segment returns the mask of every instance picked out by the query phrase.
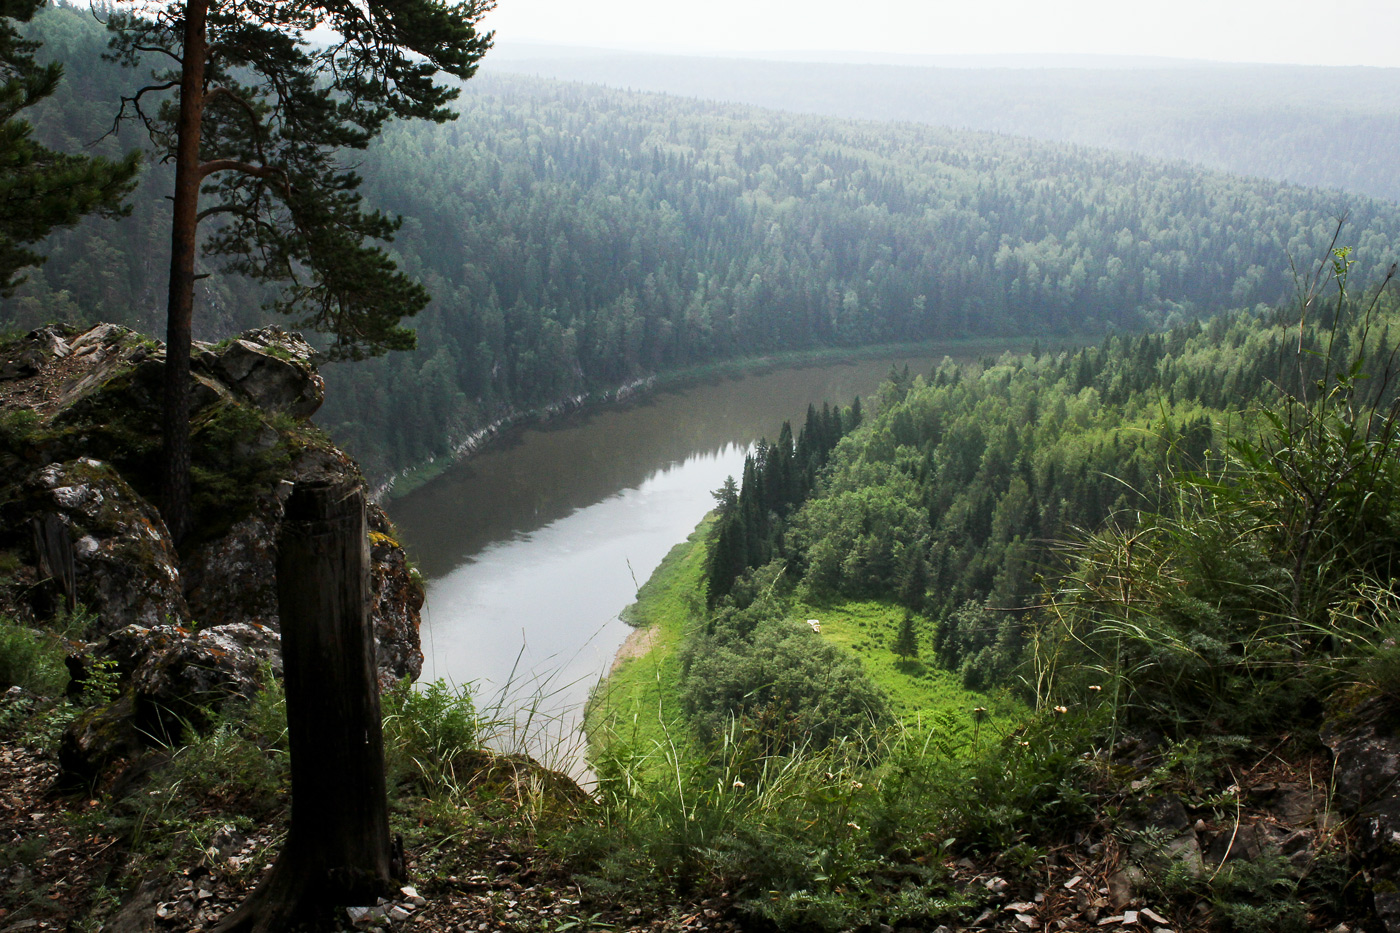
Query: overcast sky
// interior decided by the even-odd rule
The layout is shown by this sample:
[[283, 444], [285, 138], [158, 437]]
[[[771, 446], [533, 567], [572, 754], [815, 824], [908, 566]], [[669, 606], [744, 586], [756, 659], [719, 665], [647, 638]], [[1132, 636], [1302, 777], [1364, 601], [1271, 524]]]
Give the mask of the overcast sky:
[[501, 43], [532, 41], [661, 51], [742, 52], [821, 50], [945, 55], [950, 54], [1058, 53], [1163, 56], [1228, 61], [1400, 67], [1400, 0], [1353, 0], [1337, 4], [1307, 0], [713, 0], [498, 0], [498, 8], [486, 19]]

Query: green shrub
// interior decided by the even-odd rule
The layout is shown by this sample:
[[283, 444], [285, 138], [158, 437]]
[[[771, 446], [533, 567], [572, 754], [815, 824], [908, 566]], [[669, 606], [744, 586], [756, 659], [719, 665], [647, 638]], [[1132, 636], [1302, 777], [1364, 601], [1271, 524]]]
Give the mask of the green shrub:
[[701, 639], [691, 648], [683, 682], [683, 700], [703, 741], [715, 742], [733, 719], [762, 739], [768, 753], [788, 753], [808, 744], [818, 750], [843, 739], [854, 739], [891, 725], [887, 701], [854, 657], [814, 635], [805, 624], [789, 620], [765, 622], [747, 639]]
[[459, 773], [459, 758], [479, 747], [483, 728], [468, 686], [454, 687], [439, 679], [417, 690], [405, 679], [383, 697], [386, 758], [391, 781], [395, 783], [414, 783], [429, 797], [459, 797], [468, 775]]
[[66, 652], [61, 638], [54, 633], [31, 629], [5, 617], [0, 617], [0, 690], [15, 684], [42, 696], [55, 696], [61, 693], [68, 683], [69, 677], [64, 661]]

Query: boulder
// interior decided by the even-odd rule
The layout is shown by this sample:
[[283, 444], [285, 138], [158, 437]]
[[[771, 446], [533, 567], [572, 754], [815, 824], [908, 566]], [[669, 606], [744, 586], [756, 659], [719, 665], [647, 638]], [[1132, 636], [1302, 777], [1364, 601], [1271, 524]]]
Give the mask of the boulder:
[[72, 334], [70, 330], [60, 325], [51, 325], [31, 332], [11, 347], [0, 361], [0, 382], [26, 378], [36, 375], [52, 360], [65, 358], [72, 352], [67, 338]]
[[90, 782], [112, 765], [138, 757], [145, 749], [144, 738], [136, 726], [133, 697], [129, 693], [110, 703], [85, 710], [66, 727], [60, 741], [58, 755], [63, 784]]
[[153, 626], [165, 623], [186, 624], [190, 614], [183, 595], [177, 555], [159, 514], [108, 465], [85, 457], [70, 462], [48, 464], [24, 483], [24, 511], [33, 525], [40, 563], [62, 588], [72, 588], [66, 595], [87, 607], [95, 616], [95, 634], [104, 634], [131, 623]]
[[280, 635], [265, 626], [236, 623], [190, 633], [178, 630], [176, 637], [154, 636], [152, 649], [144, 654], [130, 677], [137, 720], [147, 732], [161, 738], [178, 736], [186, 723], [202, 727], [209, 715], [232, 700], [250, 701], [262, 686], [265, 676], [281, 674]]
[[324, 401], [325, 384], [314, 364], [316, 352], [303, 338], [272, 326], [246, 332], [233, 340], [204, 350], [199, 357], [200, 366], [258, 407], [268, 412], [285, 413], [298, 418], [309, 418]]
[[1363, 851], [1400, 850], [1400, 731], [1394, 702], [1383, 696], [1377, 696], [1363, 702], [1342, 717], [1329, 721], [1322, 731], [1322, 740], [1333, 751], [1336, 763], [1334, 801], [1341, 811], [1354, 818]]
[[110, 662], [116, 698], [82, 713], [65, 729], [60, 745], [60, 765], [68, 780], [90, 781], [118, 762], [133, 762], [152, 746], [174, 745], [188, 724], [199, 728], [207, 723], [211, 714], [225, 708], [229, 702], [251, 700], [268, 677], [281, 674], [280, 636], [267, 627], [239, 623], [194, 632], [172, 625], [145, 626], [131, 625], [118, 630], [69, 659], [75, 685], [90, 680], [99, 661]]

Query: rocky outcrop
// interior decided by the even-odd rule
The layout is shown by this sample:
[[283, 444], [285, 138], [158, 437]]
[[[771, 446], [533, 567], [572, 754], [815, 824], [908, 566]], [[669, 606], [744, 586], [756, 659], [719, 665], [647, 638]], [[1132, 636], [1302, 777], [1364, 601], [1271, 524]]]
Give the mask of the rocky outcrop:
[[71, 779], [91, 780], [114, 763], [139, 759], [154, 739], [157, 745], [173, 745], [189, 727], [201, 728], [216, 714], [234, 703], [250, 701], [270, 678], [281, 674], [280, 636], [273, 629], [255, 624], [235, 623], [193, 631], [176, 625], [131, 625], [113, 632], [100, 641], [85, 646], [69, 658], [70, 693], [115, 691], [115, 697], [82, 713], [66, 731], [60, 748], [61, 765]]
[[231, 701], [252, 699], [262, 685], [265, 676], [274, 676], [281, 671], [280, 636], [268, 627], [243, 623], [235, 623], [190, 632], [178, 629], [162, 638], [160, 648], [142, 654], [130, 680], [138, 722], [157, 735], [177, 734], [186, 722], [200, 726], [209, 714]]
[[1322, 732], [1323, 741], [1333, 752], [1336, 760], [1335, 799], [1340, 808], [1355, 820], [1360, 842], [1366, 851], [1400, 852], [1400, 730], [1396, 702], [1377, 695], [1329, 722]]
[[1400, 701], [1386, 695], [1375, 695], [1356, 702], [1334, 713], [1322, 730], [1322, 739], [1335, 756], [1334, 801], [1340, 812], [1352, 820], [1360, 856], [1370, 865], [1373, 905], [1378, 919], [1388, 933], [1400, 933]]
[[266, 412], [285, 413], [297, 418], [308, 418], [318, 410], [324, 400], [325, 384], [315, 366], [315, 350], [299, 335], [286, 333], [277, 327], [267, 327], [244, 333], [234, 340], [203, 350], [197, 360], [204, 371], [236, 392], [243, 399]]
[[[53, 325], [0, 348], [0, 548], [28, 559], [1, 597], [17, 615], [37, 620], [81, 605], [92, 618], [87, 645], [69, 664], [79, 684], [95, 669], [116, 677], [121, 699], [78, 721], [65, 742], [65, 763], [86, 773], [126, 754], [133, 734], [119, 722], [133, 717], [137, 734], [159, 734], [203, 721], [209, 710], [251, 696], [280, 661], [275, 573], [276, 547], [286, 499], [294, 483], [312, 479], [364, 484], [357, 465], [306, 421], [325, 398], [313, 348], [300, 337], [269, 326], [221, 343], [195, 347], [192, 411], [195, 531], [178, 553], [155, 507], [164, 352], [161, 343], [106, 323], [83, 331]], [[369, 508], [373, 624], [382, 683], [418, 677], [422, 663], [418, 631], [423, 589], [382, 510]]]
[[70, 604], [83, 604], [93, 615], [98, 636], [127, 625], [189, 624], [189, 612], [181, 584], [178, 557], [159, 514], [107, 464], [86, 458], [43, 466], [24, 483], [20, 511], [27, 515], [41, 572], [54, 580]]
[[372, 615], [376, 640], [380, 651], [379, 661], [381, 672], [390, 671], [416, 679], [421, 673], [423, 656], [419, 646], [419, 627], [425, 592], [421, 582], [409, 566], [406, 554], [394, 537], [393, 527], [381, 509], [374, 505], [369, 505]]

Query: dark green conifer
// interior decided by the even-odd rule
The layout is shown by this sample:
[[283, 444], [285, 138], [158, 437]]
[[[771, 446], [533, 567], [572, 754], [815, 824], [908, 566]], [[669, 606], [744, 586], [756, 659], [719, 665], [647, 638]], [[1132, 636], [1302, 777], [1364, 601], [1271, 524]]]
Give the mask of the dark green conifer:
[[912, 614], [906, 611], [901, 622], [893, 648], [893, 652], [901, 658], [906, 659], [916, 658], [918, 654], [917, 632]]
[[[230, 0], [170, 0], [111, 16], [113, 56], [128, 65], [154, 65], [149, 82], [123, 101], [123, 113], [142, 120], [157, 148], [175, 166], [168, 301], [164, 431], [165, 519], [177, 540], [188, 531], [190, 350], [200, 224], [216, 221], [202, 245], [204, 254], [222, 259], [227, 268], [264, 282], [287, 283], [272, 309], [297, 316], [297, 324], [333, 335], [329, 357], [356, 359], [414, 346], [414, 333], [398, 323], [428, 304], [427, 290], [398, 270], [393, 259], [372, 241], [390, 239], [399, 222], [381, 213], [360, 210], [359, 176], [339, 161], [340, 151], [364, 149], [391, 117], [445, 122], [455, 116], [448, 106], [460, 90], [434, 83], [439, 73], [470, 79], [493, 38], [476, 27], [494, 0], [404, 0], [363, 4], [329, 0], [272, 0], [252, 5]], [[327, 37], [313, 44], [307, 37], [314, 31]]]
[[906, 561], [899, 594], [900, 603], [912, 611], [917, 612], [923, 609], [928, 583], [926, 564], [920, 548], [910, 548]]
[[64, 70], [59, 63], [39, 64], [33, 56], [39, 44], [22, 38], [15, 24], [30, 21], [44, 0], [0, 0], [0, 296], [8, 295], [21, 280], [20, 270], [43, 263], [43, 257], [29, 248], [56, 229], [72, 225], [90, 212], [119, 217], [124, 211], [121, 203], [134, 186], [139, 164], [138, 152], [120, 161], [55, 152], [34, 141], [31, 126], [19, 113], [54, 93]]

